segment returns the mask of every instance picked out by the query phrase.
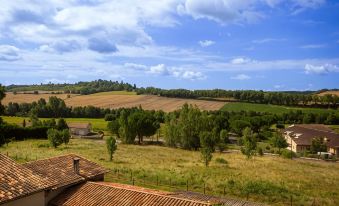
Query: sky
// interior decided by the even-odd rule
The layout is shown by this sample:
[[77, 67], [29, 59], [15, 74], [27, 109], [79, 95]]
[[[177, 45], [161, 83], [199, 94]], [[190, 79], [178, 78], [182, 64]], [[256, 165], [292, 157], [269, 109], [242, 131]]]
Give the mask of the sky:
[[339, 88], [339, 0], [123, 0], [0, 0], [0, 83], [4, 85], [17, 84], [68, 83], [101, 79], [134, 83], [139, 87], [153, 86], [162, 88], [211, 89], [217, 88], [228, 89], [248, 89], [276, 91], [281, 90], [316, 90], [326, 88]]

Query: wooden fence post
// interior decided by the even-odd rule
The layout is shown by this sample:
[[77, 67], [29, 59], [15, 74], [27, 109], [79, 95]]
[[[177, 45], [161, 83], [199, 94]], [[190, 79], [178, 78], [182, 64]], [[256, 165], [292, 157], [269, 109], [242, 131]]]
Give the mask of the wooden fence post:
[[206, 194], [206, 184], [204, 182], [204, 194]]
[[224, 197], [226, 192], [225, 191], [226, 189], [224, 185], [223, 190], [223, 195]]
[[156, 180], [157, 186], [159, 186], [159, 180], [158, 175]]
[[292, 206], [293, 204], [292, 194], [290, 197], [290, 205]]

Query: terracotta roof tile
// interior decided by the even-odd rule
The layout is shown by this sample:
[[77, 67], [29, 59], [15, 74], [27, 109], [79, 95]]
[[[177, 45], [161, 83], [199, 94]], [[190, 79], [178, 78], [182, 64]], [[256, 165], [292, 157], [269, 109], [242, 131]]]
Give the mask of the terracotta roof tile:
[[179, 193], [165, 192], [133, 186], [114, 183], [100, 182], [95, 183], [93, 182], [88, 182], [86, 183], [67, 190], [62, 194], [53, 199], [48, 205], [55, 206], [92, 206], [96, 205], [105, 206], [111, 206], [115, 205], [124, 206], [199, 206], [220, 205], [239, 206], [237, 205], [252, 206], [260, 205], [242, 201], [218, 198], [205, 195], [198, 197], [198, 195]]
[[290, 135], [296, 143], [296, 144], [301, 145], [311, 145], [311, 142], [313, 138], [318, 137], [325, 137], [329, 140], [327, 144], [329, 145], [327, 146], [338, 147], [339, 145], [339, 134], [337, 134], [332, 130], [326, 126], [324, 125], [318, 125], [314, 124], [308, 125], [302, 124], [300, 125], [293, 125], [283, 130], [285, 133], [288, 132], [292, 132]]
[[[36, 174], [48, 178], [50, 182], [53, 182], [53, 187], [56, 188], [81, 182], [85, 180], [107, 172], [107, 170], [97, 164], [82, 157], [78, 156], [74, 154], [65, 155], [31, 162], [29, 162], [22, 165], [32, 170]], [[74, 172], [74, 168], [73, 163], [74, 158], [78, 158], [80, 159], [79, 163], [79, 167], [80, 171], [79, 175]]]
[[39, 176], [35, 174], [29, 169], [17, 163], [5, 155], [1, 154], [0, 155], [0, 204], [1, 204], [10, 200], [16, 199], [24, 196], [38, 192], [50, 187], [50, 183], [48, 179]]

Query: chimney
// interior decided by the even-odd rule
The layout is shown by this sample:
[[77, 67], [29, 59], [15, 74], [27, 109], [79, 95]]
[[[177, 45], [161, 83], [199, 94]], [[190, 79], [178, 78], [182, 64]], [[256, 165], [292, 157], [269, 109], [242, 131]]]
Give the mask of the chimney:
[[74, 172], [79, 175], [80, 174], [80, 170], [79, 165], [80, 158], [76, 157], [74, 159], [73, 157], [73, 162]]

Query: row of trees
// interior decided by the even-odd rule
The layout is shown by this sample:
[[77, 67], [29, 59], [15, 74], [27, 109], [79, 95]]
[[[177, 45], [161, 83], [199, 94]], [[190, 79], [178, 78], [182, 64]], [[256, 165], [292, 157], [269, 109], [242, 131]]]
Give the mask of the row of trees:
[[305, 93], [287, 92], [268, 92], [252, 90], [224, 90], [220, 89], [208, 90], [197, 90], [175, 89], [167, 90], [158, 88], [150, 87], [145, 88], [139, 88], [137, 91], [138, 94], [147, 94], [163, 96], [169, 97], [184, 98], [224, 98], [228, 98], [233, 99], [237, 101], [246, 102], [268, 104], [282, 105], [293, 106], [298, 106], [302, 105], [304, 106], [327, 107], [337, 107], [339, 103], [339, 97], [335, 95], [327, 94], [323, 96], [319, 96], [314, 94]]
[[153, 136], [160, 128], [160, 124], [162, 121], [162, 117], [158, 115], [159, 113], [148, 111], [144, 110], [140, 108], [135, 110], [124, 110], [118, 115], [114, 116], [110, 116], [110, 120], [108, 124], [108, 129], [125, 143], [130, 144], [134, 143], [136, 136], [140, 145], [143, 141], [143, 138], [146, 137]]
[[136, 84], [132, 85], [128, 83], [124, 83], [122, 80], [121, 82], [115, 81], [111, 81], [103, 80], [99, 79], [94, 81], [88, 82], [80, 82], [73, 84], [56, 84], [52, 83], [36, 85], [11, 85], [6, 87], [7, 91], [13, 91], [11, 92], [22, 91], [36, 91], [40, 90], [47, 91], [63, 91], [64, 93], [83, 94], [83, 95], [109, 91], [132, 91], [136, 89]]

